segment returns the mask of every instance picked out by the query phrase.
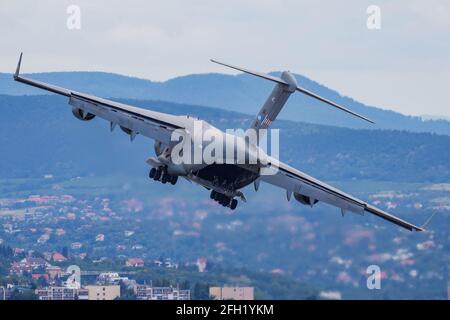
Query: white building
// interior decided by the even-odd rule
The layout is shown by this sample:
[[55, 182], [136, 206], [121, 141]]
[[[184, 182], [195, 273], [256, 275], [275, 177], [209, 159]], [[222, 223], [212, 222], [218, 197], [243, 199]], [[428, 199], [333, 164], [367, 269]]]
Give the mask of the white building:
[[190, 300], [190, 290], [180, 290], [179, 288], [167, 287], [154, 287], [146, 285], [136, 285], [134, 289], [136, 296], [136, 300]]
[[79, 289], [63, 287], [49, 287], [42, 289], [38, 289], [34, 292], [38, 295], [39, 300], [88, 300], [88, 291], [85, 289]]
[[209, 287], [209, 295], [215, 300], [254, 300], [254, 287]]
[[116, 272], [106, 272], [102, 273], [98, 276], [97, 281], [98, 283], [107, 284], [117, 284], [121, 281], [127, 281], [129, 280], [128, 277], [120, 277], [118, 273]]

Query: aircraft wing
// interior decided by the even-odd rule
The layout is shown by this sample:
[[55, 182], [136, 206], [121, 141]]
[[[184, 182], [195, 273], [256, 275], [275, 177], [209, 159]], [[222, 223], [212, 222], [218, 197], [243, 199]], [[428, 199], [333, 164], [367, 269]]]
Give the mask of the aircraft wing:
[[184, 127], [184, 118], [180, 116], [171, 115], [131, 106], [79, 92], [23, 77], [20, 74], [20, 67], [22, 58], [21, 54], [13, 80], [32, 86], [68, 97], [73, 110], [82, 110], [84, 115], [89, 114], [94, 115], [104, 119], [111, 123], [111, 130], [118, 125], [128, 132], [132, 140], [138, 134], [169, 144], [171, 135], [174, 130]]
[[380, 209], [341, 191], [302, 172], [291, 167], [281, 162], [277, 164], [278, 171], [273, 175], [261, 175], [260, 179], [266, 182], [277, 186], [287, 190], [289, 199], [291, 194], [294, 193], [294, 197], [301, 202], [305, 204], [314, 205], [317, 201], [321, 201], [342, 209], [342, 214], [349, 211], [363, 215], [366, 212], [370, 213], [411, 231], [424, 231], [424, 227], [419, 227], [401, 219]]

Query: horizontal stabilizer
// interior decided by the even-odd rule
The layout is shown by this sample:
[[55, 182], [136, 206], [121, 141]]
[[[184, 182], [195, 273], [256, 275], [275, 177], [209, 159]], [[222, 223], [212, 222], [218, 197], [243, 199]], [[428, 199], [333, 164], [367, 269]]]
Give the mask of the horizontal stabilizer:
[[[349, 109], [331, 101], [318, 95], [297, 85], [296, 90], [308, 96], [323, 102], [334, 107], [352, 115], [371, 123], [375, 123], [373, 121], [357, 113], [350, 110]], [[281, 78], [258, 72], [228, 64], [211, 59], [210, 61], [236, 70], [256, 76], [276, 83], [281, 85], [290, 86], [291, 84]]]
[[307, 90], [300, 87], [296, 87], [298, 88], [296, 90], [304, 94], [323, 102], [328, 104], [341, 110], [357, 117], [371, 123], [375, 123], [373, 121], [367, 118], [344, 107], [331, 101], [313, 93]]
[[210, 59], [211, 62], [225, 66], [246, 73], [251, 74], [255, 76], [281, 84], [288, 85], [288, 83], [282, 79], [277, 77], [262, 73], [239, 67], [228, 64], [212, 59]]

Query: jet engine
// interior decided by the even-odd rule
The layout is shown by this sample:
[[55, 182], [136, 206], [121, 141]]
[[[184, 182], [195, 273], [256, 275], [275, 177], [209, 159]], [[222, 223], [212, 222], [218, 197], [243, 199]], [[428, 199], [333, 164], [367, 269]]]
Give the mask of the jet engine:
[[129, 135], [133, 134], [132, 133], [132, 130], [128, 128], [121, 126], [120, 125], [120, 129], [125, 133]]
[[82, 121], [88, 121], [93, 119], [94, 117], [95, 119], [95, 115], [87, 112], [81, 109], [73, 107], [72, 110], [73, 115], [78, 119]]

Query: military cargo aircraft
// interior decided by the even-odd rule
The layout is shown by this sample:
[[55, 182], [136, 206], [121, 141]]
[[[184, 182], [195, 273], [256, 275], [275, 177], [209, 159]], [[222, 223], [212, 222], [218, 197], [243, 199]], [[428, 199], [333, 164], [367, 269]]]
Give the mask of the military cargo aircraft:
[[[235, 210], [239, 200], [246, 202], [242, 189], [251, 184], [258, 190], [261, 181], [285, 189], [288, 201], [293, 196], [300, 204], [312, 207], [320, 201], [341, 209], [341, 213], [351, 212], [359, 214], [370, 213], [411, 231], [423, 231], [427, 223], [419, 227], [312, 177], [268, 155], [260, 147], [257, 142], [249, 143], [241, 136], [232, 137], [242, 143], [235, 143], [234, 148], [235, 153], [245, 146], [244, 154], [253, 156], [256, 160], [252, 163], [242, 163], [216, 160], [212, 164], [205, 161], [174, 163], [173, 158], [173, 150], [177, 142], [172, 139], [174, 132], [181, 132], [192, 137], [196, 125], [212, 132], [214, 136], [226, 141], [228, 134], [216, 128], [207, 122], [191, 116], [181, 116], [157, 112], [132, 106], [34, 80], [19, 75], [22, 58], [21, 53], [14, 77], [16, 81], [67, 97], [74, 116], [79, 120], [88, 121], [98, 117], [110, 122], [111, 131], [118, 126], [134, 140], [138, 134], [154, 140], [155, 157], [151, 157], [146, 161], [150, 165], [149, 176], [153, 180], [174, 185], [182, 177], [203, 187], [210, 191], [210, 197], [223, 206]], [[369, 122], [371, 120], [299, 86], [293, 74], [288, 71], [282, 72], [280, 77], [270, 75], [211, 60], [213, 62], [274, 82], [275, 86], [270, 95], [253, 121], [249, 129], [260, 130], [268, 129], [283, 107], [292, 93], [299, 92]], [[192, 150], [203, 150], [208, 142], [200, 140], [199, 144], [191, 140]], [[268, 169], [272, 169], [270, 174], [262, 173]]]

